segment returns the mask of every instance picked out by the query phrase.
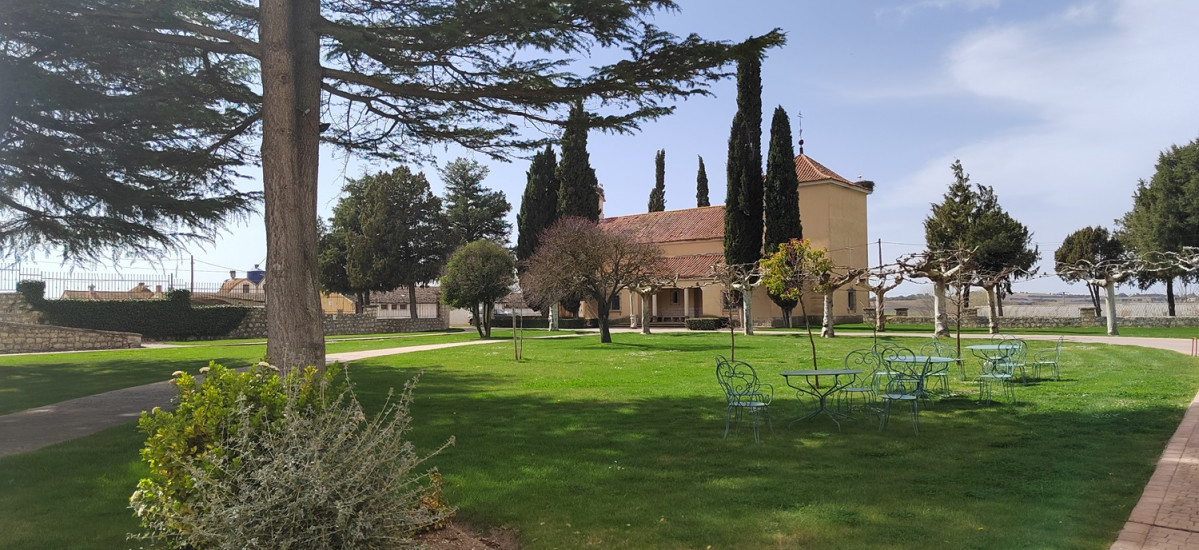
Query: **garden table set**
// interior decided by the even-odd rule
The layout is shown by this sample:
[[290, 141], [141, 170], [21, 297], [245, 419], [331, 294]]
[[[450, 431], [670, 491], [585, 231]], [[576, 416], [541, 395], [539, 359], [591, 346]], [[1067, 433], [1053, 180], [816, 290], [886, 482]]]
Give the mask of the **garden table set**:
[[[954, 363], [958, 363], [962, 381], [966, 380], [965, 367], [952, 348], [944, 342], [935, 339], [921, 346], [918, 353], [893, 343], [880, 343], [870, 348], [850, 351], [845, 358], [843, 368], [790, 370], [779, 373], [800, 400], [815, 399], [815, 408], [790, 422], [788, 426], [825, 415], [841, 430], [841, 420], [851, 417], [855, 397], [861, 397], [862, 409], [879, 415], [881, 431], [886, 427], [893, 404], [909, 404], [914, 430], [919, 433], [919, 403], [939, 394], [950, 395], [948, 378]], [[1018, 371], [1021, 382], [1028, 383], [1026, 370], [1031, 368], [1039, 380], [1041, 368], [1051, 369], [1054, 381], [1060, 378], [1057, 366], [1063, 339], [1058, 339], [1054, 348], [1038, 351], [1030, 361], [1025, 341], [998, 335], [990, 343], [965, 346], [980, 362], [978, 401], [991, 403], [994, 384], [999, 384], [1004, 395], [1015, 406], [1015, 381]], [[769, 384], [760, 383], [755, 372], [745, 364], [738, 372], [749, 372], [752, 379], [742, 383], [740, 388], [728, 381], [729, 362], [718, 357], [718, 377], [725, 388], [729, 406], [726, 416], [726, 437], [732, 420], [739, 417], [741, 412], [749, 412], [754, 418], [755, 440], [760, 418], [769, 426], [768, 408], [773, 392]]]

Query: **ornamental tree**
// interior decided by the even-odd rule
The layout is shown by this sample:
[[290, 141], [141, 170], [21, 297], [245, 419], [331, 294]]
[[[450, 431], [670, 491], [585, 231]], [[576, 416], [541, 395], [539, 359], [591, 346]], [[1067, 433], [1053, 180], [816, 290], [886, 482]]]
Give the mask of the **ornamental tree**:
[[665, 171], [665, 150], [659, 150], [655, 156], [655, 185], [650, 194], [647, 212], [657, 212], [664, 211], [666, 203], [665, 198], [664, 169]]
[[[673, 1], [464, 2], [447, 0], [278, 0], [146, 2], [142, 0], [41, 0], [35, 5], [9, 0], [0, 5], [5, 104], [0, 149], [0, 241], [8, 255], [46, 244], [61, 245], [68, 256], [83, 257], [107, 248], [146, 250], [173, 239], [207, 235], [229, 216], [248, 212], [257, 196], [232, 189], [237, 168], [261, 162], [267, 246], [268, 355], [282, 368], [324, 364], [324, 333], [316, 262], [318, 145], [323, 141], [353, 154], [402, 161], [427, 160], [435, 144], [452, 143], [499, 158], [515, 149], [545, 145], [544, 137], [525, 135], [523, 122], [561, 126], [561, 107], [600, 97], [610, 112], [590, 119], [590, 128], [635, 131], [641, 122], [669, 114], [672, 100], [708, 93], [708, 84], [725, 77], [724, 65], [785, 42], [778, 30], [734, 44], [671, 35], [650, 24], [656, 11], [677, 9]], [[622, 52], [614, 63], [577, 71], [576, 59], [610, 52]], [[64, 228], [90, 230], [72, 241]]]
[[458, 158], [448, 164], [439, 171], [446, 188], [444, 200], [446, 221], [454, 246], [459, 247], [480, 239], [488, 239], [499, 243], [506, 242], [510, 227], [506, 217], [511, 207], [502, 191], [493, 191], [481, 185], [490, 170], [473, 159]]
[[1121, 242], [1105, 228], [1100, 226], [1087, 226], [1066, 236], [1061, 245], [1054, 253], [1056, 272], [1062, 280], [1069, 283], [1083, 281], [1086, 285], [1097, 315], [1102, 315], [1100, 290], [1102, 285], [1090, 281], [1094, 280], [1093, 274], [1086, 270], [1077, 268], [1083, 260], [1089, 265], [1096, 265], [1117, 260], [1124, 255], [1124, 248]]
[[803, 299], [805, 292], [819, 292], [816, 287], [824, 282], [835, 269], [835, 265], [826, 250], [814, 247], [808, 239], [793, 239], [785, 243], [780, 244], [774, 253], [762, 261], [762, 270], [763, 284], [771, 294], [795, 301], [800, 305], [810, 343], [813, 368], [817, 368], [815, 344]]
[[492, 315], [496, 301], [508, 295], [515, 280], [514, 272], [515, 262], [510, 253], [500, 245], [488, 239], [479, 239], [457, 249], [450, 258], [440, 281], [442, 302], [450, 306], [469, 309], [476, 322], [476, 328], [481, 338], [491, 338]]
[[654, 244], [638, 242], [631, 236], [623, 233], [605, 231], [592, 221], [577, 217], [568, 217], [560, 220], [544, 232], [538, 249], [526, 263], [525, 270], [520, 282], [525, 293], [534, 297], [535, 302], [546, 304], [556, 303], [565, 296], [578, 295], [590, 301], [596, 309], [602, 343], [611, 343], [609, 323], [610, 304], [624, 289], [635, 287], [650, 278], [658, 276], [664, 272], [662, 251]]

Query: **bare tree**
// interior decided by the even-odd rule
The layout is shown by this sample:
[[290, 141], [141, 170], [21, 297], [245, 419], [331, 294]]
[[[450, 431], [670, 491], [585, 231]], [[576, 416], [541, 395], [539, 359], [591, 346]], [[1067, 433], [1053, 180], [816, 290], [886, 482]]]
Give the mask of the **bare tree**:
[[875, 297], [876, 308], [874, 324], [876, 332], [886, 332], [884, 308], [886, 293], [898, 287], [904, 280], [905, 274], [899, 263], [878, 266], [868, 271], [864, 276], [870, 291]]
[[962, 288], [962, 281], [969, 278], [960, 278], [961, 272], [971, 269], [968, 250], [961, 249], [936, 253], [925, 252], [909, 254], [898, 259], [898, 263], [909, 278], [925, 278], [934, 283], [934, 336], [949, 336], [947, 309], [946, 288], [951, 284], [957, 282], [957, 288]]
[[611, 343], [609, 320], [611, 303], [624, 289], [629, 288], [663, 272], [663, 258], [661, 250], [653, 244], [638, 242], [628, 234], [603, 230], [595, 222], [577, 217], [569, 217], [559, 220], [542, 234], [540, 244], [531, 258], [527, 259], [525, 273], [521, 279], [522, 289], [534, 297], [536, 303], [554, 304], [559, 296], [581, 295], [595, 303], [602, 343]]
[[646, 273], [643, 279], [630, 285], [630, 291], [639, 297], [641, 302], [640, 321], [631, 315], [632, 326], [636, 327], [639, 322], [642, 334], [650, 334], [650, 298], [662, 289], [676, 286], [678, 279], [678, 274], [658, 273]]
[[[750, 295], [740, 291], [762, 283], [762, 271], [759, 263], [737, 264], [730, 265], [723, 262], [718, 262], [712, 265], [713, 281], [724, 287], [730, 312], [735, 308], [733, 296], [741, 296], [744, 301], [750, 299]], [[735, 360], [735, 328], [730, 314], [729, 326], [730, 330], [730, 360]], [[747, 314], [743, 323], [745, 335], [753, 335], [750, 318]]]

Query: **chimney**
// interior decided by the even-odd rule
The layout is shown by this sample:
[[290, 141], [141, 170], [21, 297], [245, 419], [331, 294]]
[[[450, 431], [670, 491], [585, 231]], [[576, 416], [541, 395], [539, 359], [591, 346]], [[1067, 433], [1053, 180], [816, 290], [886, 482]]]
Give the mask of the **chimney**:
[[230, 270], [230, 279], [236, 279], [236, 270]]
[[155, 292], [157, 294], [161, 294], [162, 292], [162, 285], [156, 285]]

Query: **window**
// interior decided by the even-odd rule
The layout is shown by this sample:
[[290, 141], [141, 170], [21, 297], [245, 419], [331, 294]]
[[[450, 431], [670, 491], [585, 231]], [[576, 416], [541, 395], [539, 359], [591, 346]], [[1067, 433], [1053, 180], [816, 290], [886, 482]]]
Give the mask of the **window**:
[[849, 289], [847, 293], [848, 303], [848, 307], [849, 311], [856, 311], [856, 289]]
[[242, 285], [243, 293], [249, 293], [250, 291], [250, 284], [246, 283]]
[[621, 299], [620, 295], [616, 295], [611, 298], [609, 306], [610, 310], [614, 310], [618, 311], [621, 310]]
[[678, 304], [680, 300], [680, 294], [679, 290], [674, 290], [672, 293], [672, 304]]

